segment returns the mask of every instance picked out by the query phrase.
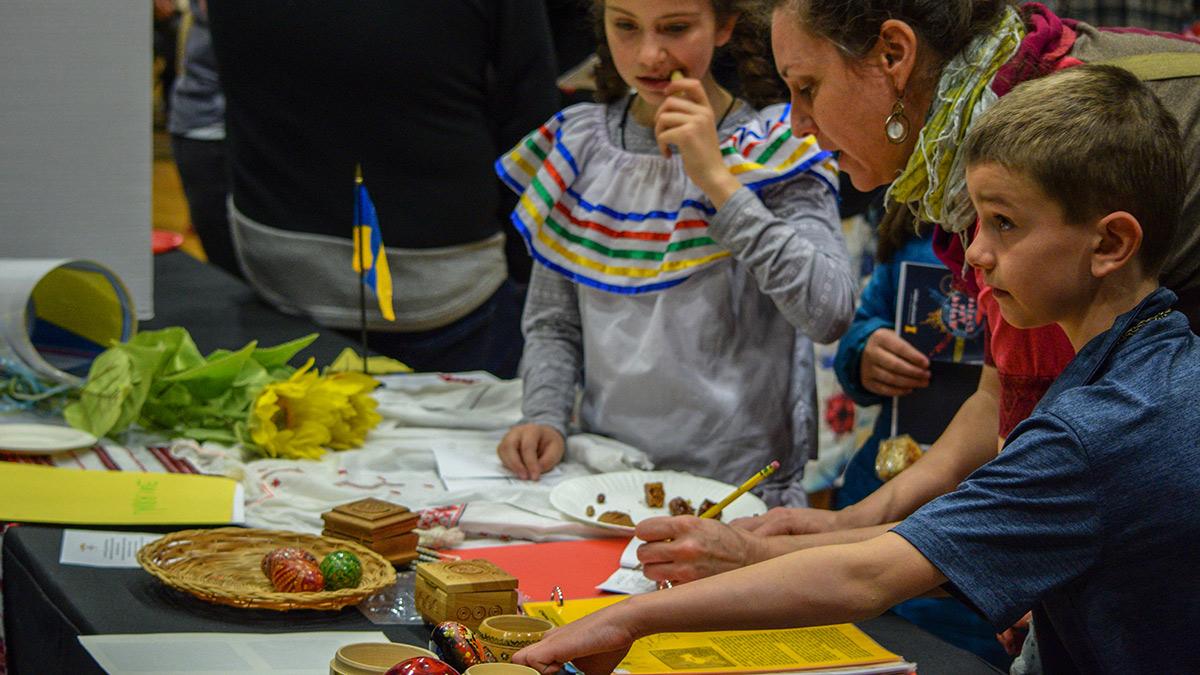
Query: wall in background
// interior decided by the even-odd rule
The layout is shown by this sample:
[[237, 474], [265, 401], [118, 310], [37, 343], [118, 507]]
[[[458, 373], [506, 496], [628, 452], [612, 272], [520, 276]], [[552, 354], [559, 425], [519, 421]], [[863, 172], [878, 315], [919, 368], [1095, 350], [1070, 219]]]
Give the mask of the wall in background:
[[130, 288], [140, 319], [153, 316], [152, 271], [150, 243], [151, 175], [151, 2], [80, 2], [76, 0], [3, 0], [0, 9], [0, 257], [79, 258], [96, 260], [113, 269]]

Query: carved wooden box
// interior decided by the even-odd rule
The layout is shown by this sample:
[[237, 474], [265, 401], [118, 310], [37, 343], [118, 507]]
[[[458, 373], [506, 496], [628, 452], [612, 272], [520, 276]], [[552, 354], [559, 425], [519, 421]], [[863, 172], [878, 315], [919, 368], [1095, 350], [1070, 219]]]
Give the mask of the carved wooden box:
[[418, 564], [415, 585], [415, 606], [426, 621], [435, 624], [449, 620], [459, 622], [474, 630], [485, 617], [517, 613], [517, 579], [493, 564], [483, 559]]
[[361, 544], [379, 553], [396, 565], [407, 563], [416, 558], [417, 533], [412, 531], [417, 525], [418, 517], [404, 506], [373, 498], [367, 498], [337, 507], [321, 516], [325, 524], [322, 536], [347, 539]]

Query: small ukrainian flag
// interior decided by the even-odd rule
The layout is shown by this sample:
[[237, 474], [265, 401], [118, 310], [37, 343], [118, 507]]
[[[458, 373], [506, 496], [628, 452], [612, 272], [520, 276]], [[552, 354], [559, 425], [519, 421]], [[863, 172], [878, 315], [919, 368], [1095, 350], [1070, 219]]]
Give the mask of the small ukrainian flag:
[[395, 321], [392, 293], [392, 280], [382, 240], [381, 232], [375, 208], [362, 181], [361, 170], [356, 174], [356, 192], [353, 237], [354, 241], [353, 270], [359, 273], [363, 283], [375, 293], [383, 316], [390, 321]]

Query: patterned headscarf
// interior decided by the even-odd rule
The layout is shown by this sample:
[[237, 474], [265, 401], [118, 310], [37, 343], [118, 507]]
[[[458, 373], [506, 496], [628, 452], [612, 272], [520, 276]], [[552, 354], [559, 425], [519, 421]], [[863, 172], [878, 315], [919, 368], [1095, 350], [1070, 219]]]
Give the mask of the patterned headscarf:
[[973, 120], [998, 99], [989, 86], [999, 68], [1013, 56], [1026, 32], [1019, 12], [1009, 6], [993, 30], [975, 38], [946, 64], [937, 84], [928, 119], [922, 127], [916, 146], [904, 170], [887, 190], [887, 201], [908, 206], [918, 222], [937, 223], [950, 232], [962, 232], [972, 225], [975, 217], [965, 186], [965, 171], [958, 150]]

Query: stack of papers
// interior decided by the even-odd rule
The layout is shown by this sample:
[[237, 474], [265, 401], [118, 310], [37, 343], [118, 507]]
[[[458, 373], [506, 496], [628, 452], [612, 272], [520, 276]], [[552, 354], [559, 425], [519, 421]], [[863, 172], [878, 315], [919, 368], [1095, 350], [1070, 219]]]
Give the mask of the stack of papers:
[[637, 557], [637, 548], [646, 542], [633, 536], [622, 553], [618, 569], [603, 582], [596, 586], [597, 590], [623, 594], [639, 594], [657, 590], [657, 583], [645, 577], [643, 573], [641, 564]]
[[[851, 623], [825, 626], [773, 630], [729, 631], [656, 634], [636, 641], [616, 671], [637, 675], [730, 675], [746, 673], [784, 673], [868, 675], [906, 674], [915, 671], [916, 666], [884, 648]], [[565, 602], [561, 606], [554, 602], [528, 602], [523, 607], [528, 614], [542, 617], [557, 625], [563, 625], [622, 600], [627, 596], [607, 596]]]

